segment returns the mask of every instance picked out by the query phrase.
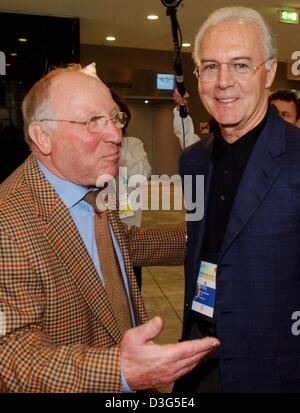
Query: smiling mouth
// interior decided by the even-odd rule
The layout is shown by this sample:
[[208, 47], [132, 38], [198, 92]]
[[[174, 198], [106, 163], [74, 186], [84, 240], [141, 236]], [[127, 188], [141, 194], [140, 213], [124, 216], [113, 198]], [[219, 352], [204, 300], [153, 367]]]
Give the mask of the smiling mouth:
[[236, 98], [214, 98], [216, 99], [218, 103], [225, 104], [229, 104], [237, 102], [240, 99]]

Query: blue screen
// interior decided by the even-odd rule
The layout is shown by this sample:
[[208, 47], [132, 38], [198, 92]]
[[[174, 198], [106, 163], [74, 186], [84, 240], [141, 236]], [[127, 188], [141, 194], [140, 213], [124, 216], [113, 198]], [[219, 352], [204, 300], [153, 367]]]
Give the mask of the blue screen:
[[162, 90], [173, 90], [175, 87], [175, 75], [171, 74], [157, 74], [156, 85], [157, 89]]

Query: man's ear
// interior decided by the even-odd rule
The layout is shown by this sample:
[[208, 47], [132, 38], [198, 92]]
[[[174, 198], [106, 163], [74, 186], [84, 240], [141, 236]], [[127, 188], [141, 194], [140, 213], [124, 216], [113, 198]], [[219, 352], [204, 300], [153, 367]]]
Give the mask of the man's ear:
[[51, 152], [52, 145], [51, 144], [51, 140], [49, 135], [44, 129], [40, 123], [36, 122], [32, 122], [29, 126], [28, 132], [31, 139], [33, 143], [39, 150], [45, 156], [50, 154]]
[[267, 69], [266, 80], [266, 88], [270, 88], [274, 80], [276, 74], [277, 68], [277, 60], [273, 58], [271, 64], [270, 69]]

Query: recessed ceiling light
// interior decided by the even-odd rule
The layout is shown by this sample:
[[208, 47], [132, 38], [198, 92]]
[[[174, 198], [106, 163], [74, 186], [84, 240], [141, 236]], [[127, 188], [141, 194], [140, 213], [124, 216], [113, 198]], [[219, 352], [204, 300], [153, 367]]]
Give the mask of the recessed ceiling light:
[[11, 51], [10, 56], [14, 57], [18, 55], [16, 52], [12, 52]]
[[23, 42], [23, 43], [27, 42], [27, 39], [25, 38], [19, 38], [18, 40], [19, 42]]
[[149, 103], [149, 100], [145, 100], [144, 103], [147, 104]]
[[108, 41], [115, 41], [116, 39], [116, 37], [112, 36], [107, 36], [106, 39]]
[[156, 15], [148, 15], [147, 18], [149, 20], [157, 20], [158, 18], [158, 16]]
[[184, 43], [183, 42], [182, 47], [191, 47], [191, 43]]

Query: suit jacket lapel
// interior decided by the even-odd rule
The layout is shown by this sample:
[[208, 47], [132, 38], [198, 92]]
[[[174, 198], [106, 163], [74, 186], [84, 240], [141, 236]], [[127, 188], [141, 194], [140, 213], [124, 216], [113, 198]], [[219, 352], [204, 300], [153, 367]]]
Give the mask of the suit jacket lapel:
[[[213, 135], [211, 135], [199, 153], [186, 167], [182, 173], [185, 175], [190, 175], [194, 177], [197, 175], [204, 175], [204, 215], [202, 219], [197, 221], [187, 222], [187, 226], [190, 227], [188, 232], [193, 239], [191, 240], [193, 248], [193, 262], [196, 272], [200, 262], [202, 245], [205, 231], [205, 226], [207, 214], [210, 186], [212, 177], [213, 165], [211, 161], [211, 157], [214, 140]], [[186, 191], [186, 185], [185, 188], [185, 196], [191, 196]], [[195, 194], [196, 189], [192, 188], [192, 193]], [[196, 181], [192, 183], [195, 185]]]
[[280, 170], [276, 157], [285, 151], [284, 124], [272, 110], [266, 125], [258, 139], [247, 164], [236, 195], [228, 223], [219, 257], [220, 260], [228, 248], [245, 226], [267, 194], [270, 189]]
[[100, 280], [97, 272], [80, 235], [67, 209], [55, 192], [40, 170], [35, 160], [32, 156], [28, 168], [30, 172], [30, 182], [34, 195], [37, 199], [38, 211], [45, 223], [44, 231], [53, 251], [58, 258], [62, 267], [66, 270], [81, 293], [92, 311], [116, 342], [120, 340], [121, 336], [115, 319], [112, 313], [108, 298]]

